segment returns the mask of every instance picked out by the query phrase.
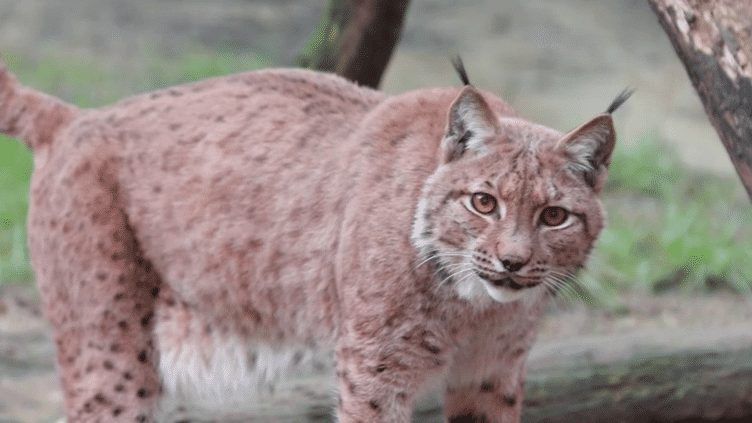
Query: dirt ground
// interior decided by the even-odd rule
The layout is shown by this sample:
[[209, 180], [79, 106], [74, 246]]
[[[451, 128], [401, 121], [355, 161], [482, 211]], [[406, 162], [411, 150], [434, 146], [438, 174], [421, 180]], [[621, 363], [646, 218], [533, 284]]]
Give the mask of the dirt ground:
[[[726, 153], [709, 124], [682, 68], [645, 0], [548, 0], [528, 1], [464, 0], [460, 8], [454, 0], [412, 0], [401, 41], [384, 79], [382, 89], [393, 93], [424, 86], [458, 84], [447, 57], [461, 52], [474, 84], [495, 92], [510, 101], [523, 115], [564, 131], [604, 108], [625, 86], [637, 87], [638, 91], [615, 117], [621, 148], [628, 148], [651, 130], [674, 145], [688, 165], [719, 174], [734, 174]], [[0, 0], [0, 52], [11, 50], [33, 56], [36, 51], [89, 55], [115, 68], [127, 69], [155, 50], [167, 54], [195, 44], [244, 52], [261, 51], [276, 63], [291, 63], [296, 51], [314, 27], [325, 4], [325, 0], [165, 0], [158, 2], [118, 0], [69, 0], [63, 3], [46, 0]], [[38, 297], [31, 286], [0, 286], [0, 422], [52, 422], [61, 416], [61, 399], [54, 371], [49, 328], [41, 316]], [[655, 327], [726, 327], [752, 319], [752, 303], [721, 293], [701, 298], [671, 294], [659, 297], [636, 296], [625, 300], [628, 307], [618, 312], [593, 311], [582, 305], [554, 306], [543, 328], [541, 343], [572, 337], [628, 332]]]

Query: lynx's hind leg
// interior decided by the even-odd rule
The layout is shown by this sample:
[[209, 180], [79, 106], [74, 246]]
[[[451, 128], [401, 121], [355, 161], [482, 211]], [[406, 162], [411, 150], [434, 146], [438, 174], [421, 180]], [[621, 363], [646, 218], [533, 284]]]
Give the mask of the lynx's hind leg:
[[151, 341], [155, 299], [159, 295], [160, 279], [141, 251], [121, 206], [119, 191], [108, 162], [90, 158], [80, 160], [60, 159], [36, 174], [32, 183], [28, 228], [30, 248], [47, 317], [53, 325], [57, 351], [57, 362], [61, 378], [68, 423], [85, 422], [151, 422], [160, 387], [155, 364], [158, 360]]

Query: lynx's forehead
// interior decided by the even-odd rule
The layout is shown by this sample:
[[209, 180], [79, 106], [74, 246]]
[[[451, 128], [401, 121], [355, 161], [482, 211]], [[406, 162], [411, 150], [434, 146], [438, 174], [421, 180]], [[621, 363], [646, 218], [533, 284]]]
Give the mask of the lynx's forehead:
[[551, 201], [558, 201], [563, 195], [563, 191], [575, 181], [573, 175], [565, 171], [565, 158], [553, 148], [562, 135], [558, 132], [542, 126], [532, 128], [528, 125], [520, 125], [512, 128], [507, 135], [509, 139], [502, 141], [502, 147], [497, 151], [489, 155], [484, 165], [486, 169], [483, 183], [497, 191], [500, 198], [506, 201], [524, 201], [541, 205]]
[[546, 126], [529, 122], [518, 118], [498, 117], [499, 123], [502, 129], [500, 136], [502, 142], [511, 144], [531, 150], [535, 150], [541, 146], [548, 145], [554, 145], [563, 135], [562, 133]]

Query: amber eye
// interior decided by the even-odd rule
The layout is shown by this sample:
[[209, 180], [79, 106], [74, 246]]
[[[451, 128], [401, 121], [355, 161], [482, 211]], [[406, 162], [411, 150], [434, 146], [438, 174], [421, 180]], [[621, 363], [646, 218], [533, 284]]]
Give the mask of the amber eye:
[[473, 208], [477, 211], [482, 214], [489, 214], [495, 211], [497, 206], [497, 202], [495, 198], [489, 194], [483, 193], [474, 193], [472, 196], [471, 201]]
[[547, 207], [541, 212], [540, 219], [543, 224], [553, 227], [561, 225], [565, 222], [569, 215], [569, 211], [563, 208], [559, 207]]

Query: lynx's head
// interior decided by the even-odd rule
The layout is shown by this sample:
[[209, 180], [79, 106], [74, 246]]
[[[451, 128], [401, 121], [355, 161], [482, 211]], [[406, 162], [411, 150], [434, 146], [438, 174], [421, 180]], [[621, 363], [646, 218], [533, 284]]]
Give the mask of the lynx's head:
[[483, 301], [488, 298], [501, 302], [513, 301], [534, 290], [553, 290], [583, 265], [604, 224], [604, 213], [598, 196], [605, 178], [615, 140], [611, 113], [631, 94], [626, 92], [617, 98], [606, 113], [598, 115], [566, 134], [516, 118], [505, 117], [494, 112], [479, 91], [469, 85], [464, 88], [449, 108], [447, 125], [440, 149], [440, 164], [425, 184], [414, 220], [412, 239], [423, 261], [433, 264], [439, 283], [451, 284], [458, 295], [465, 299]]

